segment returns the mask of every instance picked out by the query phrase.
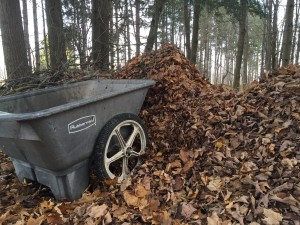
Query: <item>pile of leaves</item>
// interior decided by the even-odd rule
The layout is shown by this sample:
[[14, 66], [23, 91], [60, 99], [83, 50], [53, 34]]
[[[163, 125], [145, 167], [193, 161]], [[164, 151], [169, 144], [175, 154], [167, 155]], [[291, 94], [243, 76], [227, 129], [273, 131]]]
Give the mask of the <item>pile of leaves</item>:
[[11, 163], [1, 155], [0, 186], [1, 193], [0, 204], [0, 224], [120, 224], [124, 225], [135, 224], [207, 224], [211, 225], [228, 224], [299, 224], [300, 218], [300, 73], [300, 67], [292, 65], [286, 68], [280, 68], [261, 81], [250, 84], [245, 91], [238, 93], [210, 84], [186, 58], [179, 49], [171, 45], [165, 45], [160, 50], [135, 57], [117, 74], [118, 78], [141, 79], [155, 79], [156, 85], [148, 91], [141, 115], [147, 126], [151, 142], [151, 146], [143, 164], [133, 177], [123, 181], [121, 185], [106, 181], [100, 187], [92, 177], [91, 185], [79, 200], [72, 202], [56, 202], [47, 188], [33, 183], [23, 185], [16, 180]]

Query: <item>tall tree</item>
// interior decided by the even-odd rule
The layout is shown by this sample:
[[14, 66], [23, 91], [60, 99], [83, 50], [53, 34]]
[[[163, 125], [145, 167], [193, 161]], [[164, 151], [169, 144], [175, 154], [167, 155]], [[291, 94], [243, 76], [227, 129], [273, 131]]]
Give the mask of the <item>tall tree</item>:
[[240, 0], [240, 12], [239, 29], [238, 46], [236, 58], [236, 63], [234, 73], [234, 77], [233, 88], [235, 89], [239, 89], [240, 87], [240, 76], [242, 61], [244, 45], [244, 41], [246, 32], [246, 16], [248, 4], [248, 0]]
[[277, 47], [278, 27], [277, 26], [278, 18], [278, 14], [279, 0], [275, 0], [274, 6], [273, 17], [272, 34], [272, 43], [271, 52], [272, 64], [272, 68], [276, 68], [277, 66], [277, 59], [276, 55]]
[[296, 36], [298, 36], [297, 40], [298, 40], [296, 51], [295, 62], [298, 63], [299, 63], [299, 59], [300, 49], [300, 27], [298, 27], [298, 35]]
[[32, 1], [33, 7], [33, 15], [34, 27], [34, 31], [35, 49], [35, 71], [39, 71], [40, 69], [40, 57], [39, 40], [38, 22], [37, 17], [37, 5], [36, 0], [34, 0]]
[[25, 44], [27, 55], [28, 63], [30, 69], [31, 67], [31, 62], [32, 64], [31, 55], [31, 51], [29, 38], [28, 23], [28, 13], [27, 4], [27, 0], [24, 0], [22, 1], [23, 5], [23, 26], [24, 32]]
[[285, 24], [283, 36], [282, 45], [282, 65], [285, 66], [289, 64], [290, 62], [291, 51], [292, 45], [293, 26], [293, 22], [294, 6], [295, 5], [294, 0], [287, 0], [286, 12], [285, 17]]
[[49, 68], [49, 64], [48, 43], [46, 32], [46, 26], [45, 13], [44, 0], [41, 0], [42, 12], [43, 29], [44, 46], [45, 58], [46, 64], [46, 68]]
[[111, 9], [110, 11], [111, 5], [111, 0], [93, 0], [92, 3], [92, 52], [94, 68], [100, 70], [105, 71], [109, 70], [109, 25], [110, 17]]
[[88, 2], [87, 0], [81, 0], [77, 1], [71, 0], [62, 0], [63, 8], [65, 37], [67, 49], [67, 51], [72, 53], [75, 60], [79, 57], [80, 68], [85, 69], [87, 65], [86, 63], [87, 57], [86, 58], [87, 50], [87, 26], [88, 16], [90, 15], [90, 11], [88, 7], [87, 8]]
[[292, 42], [291, 57], [290, 62], [293, 63], [299, 63], [296, 61], [294, 62], [295, 57], [296, 43], [298, 42], [297, 37], [297, 31], [298, 26], [297, 26], [299, 19], [299, 15], [300, 11], [299, 8], [300, 10], [299, 4], [295, 4], [295, 18], [294, 22], [295, 26], [293, 32]]
[[128, 56], [127, 60], [130, 60], [131, 58], [131, 40], [130, 36], [131, 38], [130, 31], [130, 20], [129, 5], [128, 0], [125, 0], [125, 13], [126, 29], [126, 40], [125, 42], [127, 43], [127, 47], [128, 51], [127, 52]]
[[246, 12], [245, 33], [244, 47], [243, 54], [243, 65], [242, 82], [242, 89], [243, 87], [244, 89], [248, 82], [248, 66], [249, 48], [249, 42], [248, 25], [248, 7], [246, 11]]
[[150, 29], [146, 44], [145, 51], [146, 52], [152, 51], [157, 35], [158, 26], [160, 19], [164, 6], [167, 1], [168, 0], [155, 0], [155, 9], [153, 13], [152, 21], [151, 22]]
[[135, 4], [136, 12], [135, 10], [136, 30], [135, 34], [136, 40], [136, 55], [139, 55], [140, 53], [141, 40], [140, 39], [140, 28], [141, 24], [140, 11], [140, 0], [135, 0]]
[[[271, 60], [272, 42], [272, 35], [269, 34], [272, 34], [272, 11], [273, 7], [272, 1], [274, 0], [267, 0], [266, 3], [266, 11], [267, 16], [265, 22], [266, 29], [265, 36], [266, 34], [265, 41], [265, 52], [266, 50], [265, 59], [265, 68], [268, 72], [271, 68]], [[271, 37], [271, 38], [267, 38], [270, 37]]]
[[186, 54], [188, 59], [190, 60], [191, 56], [190, 37], [190, 21], [189, 4], [190, 0], [184, 0], [184, 26], [185, 30], [186, 44], [185, 43], [186, 49]]
[[46, 12], [47, 19], [48, 33], [50, 52], [50, 62], [51, 68], [55, 70], [63, 68], [67, 66], [67, 60], [66, 53], [65, 40], [63, 30], [62, 8], [60, 0], [45, 0]]
[[25, 77], [30, 75], [26, 53], [24, 35], [22, 26], [22, 22], [20, 5], [19, 0], [0, 0], [0, 24], [2, 36], [2, 41], [4, 56], [8, 79], [13, 79], [18, 78]]
[[200, 4], [201, 0], [194, 0], [194, 8], [193, 25], [192, 43], [191, 53], [191, 57], [190, 59], [192, 63], [196, 64], [196, 62], [198, 46], [199, 21], [200, 13]]

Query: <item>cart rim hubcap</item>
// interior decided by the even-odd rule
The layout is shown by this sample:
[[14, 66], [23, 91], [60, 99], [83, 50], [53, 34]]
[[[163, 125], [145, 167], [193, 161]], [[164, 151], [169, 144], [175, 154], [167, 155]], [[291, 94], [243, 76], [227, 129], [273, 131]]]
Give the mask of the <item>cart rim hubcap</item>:
[[133, 148], [131, 147], [127, 147], [129, 148], [125, 149], [125, 157], [130, 158], [128, 157], [132, 156], [133, 152]]
[[[134, 171], [140, 162], [140, 156], [143, 154], [146, 147], [146, 137], [145, 133], [143, 129], [139, 123], [133, 120], [127, 120], [118, 124], [110, 135], [110, 136], [106, 144], [105, 153], [105, 161], [104, 161], [107, 174], [112, 179], [118, 176], [118, 183], [130, 176], [131, 172]], [[112, 156], [108, 157], [109, 149], [110, 145], [113, 141], [113, 137], [116, 137], [119, 146], [119, 150], [115, 152]], [[118, 160], [122, 166], [121, 171], [118, 173], [114, 171], [110, 168], [110, 165]], [[131, 127], [131, 131], [126, 141], [123, 137], [121, 131], [125, 127]], [[134, 168], [129, 168], [133, 166], [129, 163], [133, 160]], [[138, 140], [138, 144], [135, 143], [136, 140]]]

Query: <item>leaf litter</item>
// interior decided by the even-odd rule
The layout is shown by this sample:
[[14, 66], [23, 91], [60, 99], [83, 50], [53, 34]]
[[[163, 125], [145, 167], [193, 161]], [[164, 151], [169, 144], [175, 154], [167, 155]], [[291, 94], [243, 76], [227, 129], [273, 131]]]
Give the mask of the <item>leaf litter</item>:
[[126, 64], [116, 76], [117, 78], [140, 79], [155, 79], [156, 85], [149, 90], [140, 115], [147, 125], [151, 144], [144, 162], [136, 173], [130, 178], [117, 185], [113, 182], [105, 182], [101, 184], [91, 176], [91, 185], [83, 194], [82, 198], [72, 202], [59, 202], [54, 199], [48, 188], [32, 182], [23, 185], [17, 180], [10, 160], [1, 153], [0, 188], [0, 224], [166, 224], [208, 224], [212, 225], [227, 224], [299, 224], [300, 216], [300, 155], [299, 151], [300, 141], [300, 67], [295, 65], [277, 69], [262, 80], [252, 82], [244, 91], [237, 93], [228, 88], [210, 84], [205, 78], [185, 57], [177, 47], [165, 44], [161, 49], [134, 58]]

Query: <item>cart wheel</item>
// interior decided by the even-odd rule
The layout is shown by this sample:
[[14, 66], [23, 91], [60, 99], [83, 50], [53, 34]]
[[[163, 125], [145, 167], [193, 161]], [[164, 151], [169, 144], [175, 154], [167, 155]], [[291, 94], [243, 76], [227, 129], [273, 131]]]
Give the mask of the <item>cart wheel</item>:
[[97, 139], [94, 151], [94, 170], [99, 179], [113, 179], [118, 176], [118, 183], [130, 176], [131, 173], [140, 165], [141, 161], [140, 155], [144, 154], [148, 139], [145, 126], [140, 118], [133, 114], [126, 114], [128, 113], [118, 115], [111, 119], [104, 127], [101, 131]]

